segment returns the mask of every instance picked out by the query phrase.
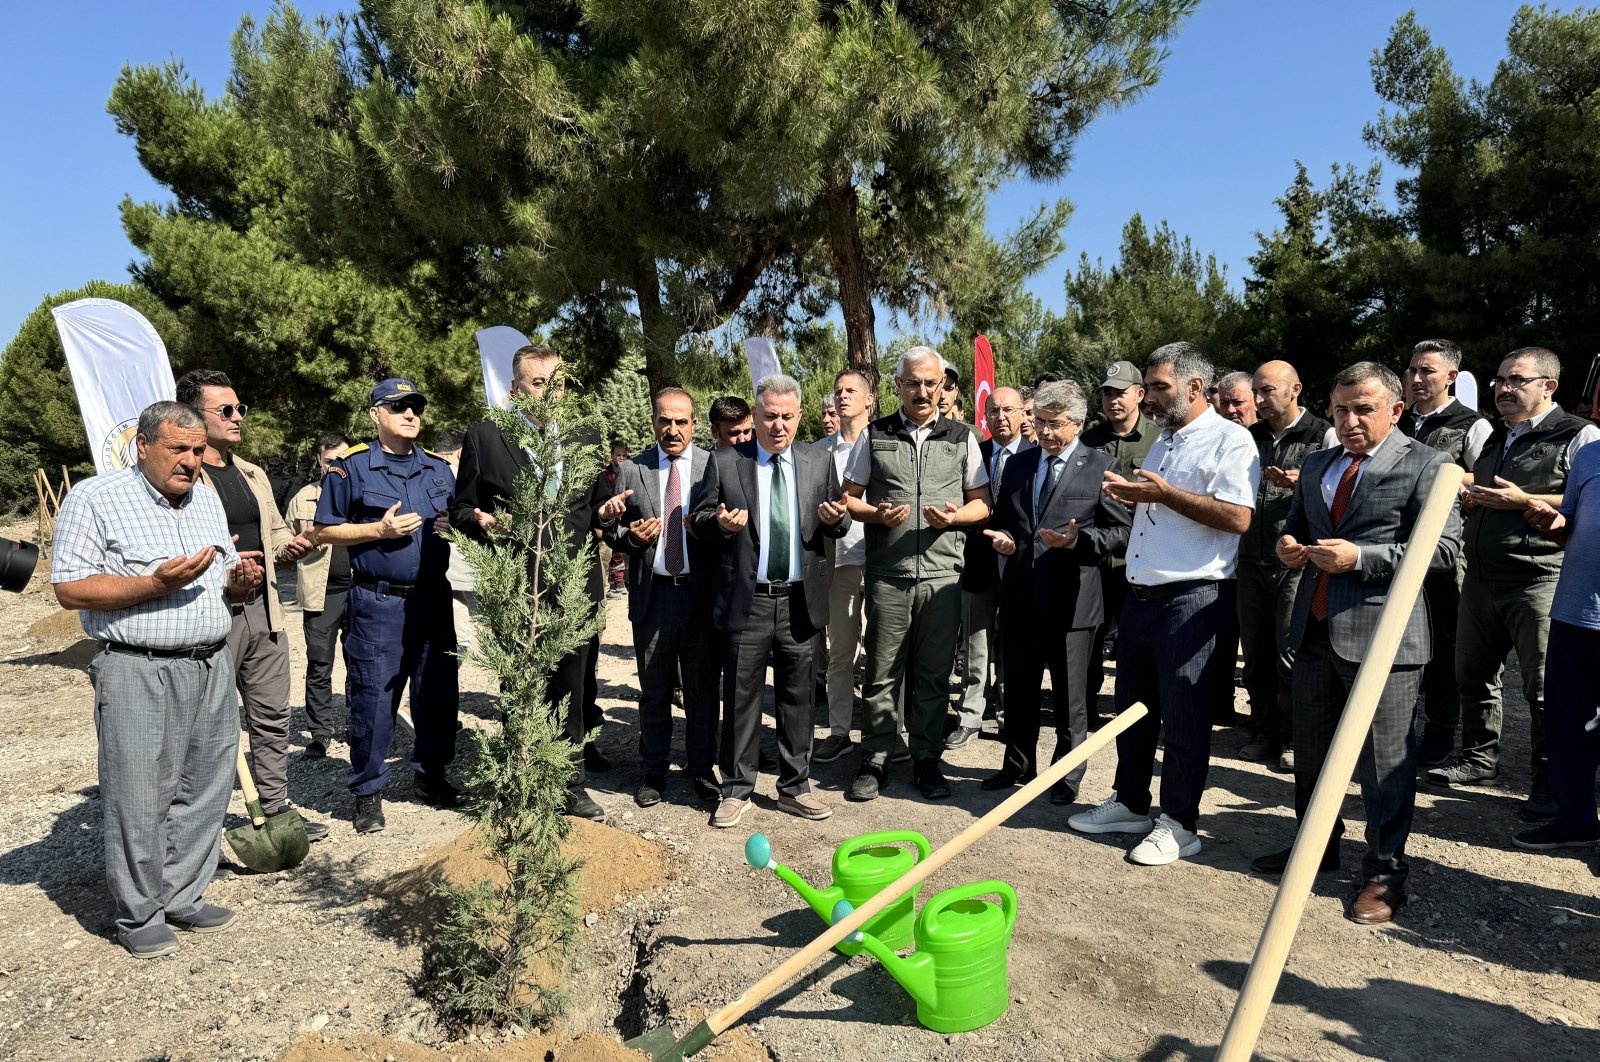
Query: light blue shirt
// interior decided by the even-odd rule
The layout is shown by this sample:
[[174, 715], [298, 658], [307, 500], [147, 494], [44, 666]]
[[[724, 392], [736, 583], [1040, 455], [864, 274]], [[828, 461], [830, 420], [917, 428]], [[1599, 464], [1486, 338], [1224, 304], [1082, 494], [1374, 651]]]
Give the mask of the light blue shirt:
[[[1330, 510], [1337, 491], [1338, 483], [1351, 463], [1352, 459], [1349, 450], [1343, 450], [1340, 455], [1333, 460], [1321, 478], [1320, 484], [1323, 500]], [[1378, 454], [1391, 445], [1394, 437], [1403, 434], [1396, 428], [1367, 453], [1357, 472], [1355, 485], [1352, 490], [1359, 488], [1360, 482]]]
[[685, 532], [683, 539], [682, 574], [689, 574], [691, 570], [687, 549], [687, 536], [690, 496], [693, 484], [692, 471], [693, 447], [686, 449], [678, 458], [672, 458], [658, 448], [657, 501], [662, 527], [657, 543], [653, 570], [654, 574], [667, 575], [667, 527], [669, 516], [666, 500], [668, 482], [672, 463], [677, 461], [680, 479], [680, 510]]
[[198, 482], [174, 509], [136, 466], [80, 481], [67, 493], [54, 529], [51, 583], [73, 582], [96, 575], [148, 576], [172, 557], [191, 556], [209, 545], [217, 548], [217, 556], [197, 580], [164, 596], [119, 610], [82, 610], [79, 620], [89, 637], [151, 649], [191, 648], [221, 642], [230, 629], [231, 614], [224, 592], [227, 569], [239, 563], [221, 501], [212, 487]]
[[770, 501], [771, 495], [772, 462], [781, 462], [790, 512], [790, 556], [789, 581], [795, 582], [801, 579], [800, 524], [799, 517], [796, 464], [792, 447], [780, 455], [771, 455], [757, 442], [757, 467], [758, 501], [761, 521], [758, 558], [756, 570], [758, 582], [767, 583], [772, 506]]
[[1600, 446], [1586, 446], [1578, 452], [1566, 482], [1560, 511], [1571, 527], [1550, 615], [1553, 620], [1592, 630], [1600, 630]]
[[1035, 517], [1041, 515], [1040, 505], [1047, 482], [1051, 460], [1059, 460], [1063, 462], [1061, 477], [1064, 478], [1067, 474], [1066, 464], [1077, 449], [1079, 440], [1075, 439], [1053, 459], [1045, 449], [1040, 448], [1040, 462], [1036, 471], [1033, 491]]

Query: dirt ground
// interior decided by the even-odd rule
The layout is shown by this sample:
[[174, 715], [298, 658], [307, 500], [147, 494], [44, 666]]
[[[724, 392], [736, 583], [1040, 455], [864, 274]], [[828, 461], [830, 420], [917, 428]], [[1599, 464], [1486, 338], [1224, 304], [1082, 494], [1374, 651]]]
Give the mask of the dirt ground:
[[[993, 735], [947, 757], [956, 797], [940, 806], [921, 802], [900, 767], [883, 799], [864, 806], [842, 801], [854, 763], [818, 766], [814, 780], [837, 814], [818, 824], [779, 814], [769, 776], [741, 829], [715, 832], [684, 778], [675, 772], [664, 804], [639, 810], [634, 669], [622, 601], [611, 601], [601, 669], [602, 747], [616, 766], [594, 783], [610, 827], [575, 834], [597, 866], [583, 936], [587, 958], [569, 984], [576, 1004], [565, 1028], [545, 1037], [448, 1041], [416, 991], [428, 879], [470, 863], [463, 817], [411, 802], [404, 769], [394, 772], [386, 832], [362, 838], [350, 831], [343, 744], [325, 761], [290, 760], [293, 798], [334, 830], [300, 869], [278, 875], [223, 874], [207, 897], [243, 912], [243, 926], [219, 937], [186, 936], [177, 957], [139, 963], [113, 942], [102, 866], [93, 723], [82, 632], [37, 580], [28, 593], [0, 599], [0, 911], [0, 1057], [37, 1060], [280, 1059], [296, 1062], [506, 1062], [624, 1058], [615, 1040], [668, 1020], [680, 1032], [751, 984], [821, 929], [819, 921], [781, 881], [745, 867], [741, 849], [750, 832], [766, 832], [778, 860], [823, 886], [834, 846], [870, 829], [916, 828], [938, 845], [1002, 799], [976, 785], [1001, 759]], [[1238, 757], [1243, 731], [1218, 729], [1201, 829], [1206, 848], [1197, 858], [1154, 870], [1123, 861], [1127, 838], [1075, 836], [1064, 827], [1071, 810], [1036, 804], [935, 876], [921, 895], [993, 876], [1016, 886], [1020, 912], [1009, 958], [1010, 1010], [988, 1028], [949, 1037], [919, 1027], [911, 998], [874, 959], [832, 956], [753, 1013], [717, 1054], [729, 1060], [1001, 1060], [1210, 1058], [1226, 1024], [1276, 886], [1247, 869], [1250, 858], [1289, 841], [1291, 780]], [[1257, 1052], [1266, 1059], [1595, 1059], [1600, 1053], [1600, 878], [1593, 854], [1523, 854], [1508, 843], [1527, 781], [1525, 711], [1508, 675], [1509, 738], [1500, 787], [1421, 792], [1412, 844], [1412, 900], [1392, 926], [1367, 930], [1340, 917], [1360, 859], [1361, 804], [1353, 788], [1346, 803], [1345, 871], [1319, 877]], [[494, 706], [487, 675], [464, 668], [462, 709], [467, 726], [487, 725]], [[1083, 790], [1088, 801], [1108, 792], [1114, 753], [1092, 762]], [[303, 672], [299, 612], [290, 611], [297, 685]], [[296, 749], [308, 737], [297, 711]]]

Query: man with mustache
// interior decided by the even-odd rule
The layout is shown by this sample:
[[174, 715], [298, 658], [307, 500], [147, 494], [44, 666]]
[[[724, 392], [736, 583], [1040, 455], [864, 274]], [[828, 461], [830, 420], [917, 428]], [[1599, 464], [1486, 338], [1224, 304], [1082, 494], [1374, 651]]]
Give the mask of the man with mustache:
[[681, 674], [684, 692], [686, 765], [695, 794], [706, 800], [720, 799], [720, 784], [715, 774], [718, 715], [718, 646], [710, 625], [711, 554], [688, 531], [691, 497], [703, 484], [709, 453], [691, 442], [695, 426], [693, 398], [679, 387], [665, 387], [656, 393], [653, 404], [656, 444], [618, 467], [616, 494], [601, 507], [602, 532], [608, 544], [628, 558], [629, 613], [640, 685], [639, 736], [643, 780], [634, 797], [639, 807], [650, 807], [663, 800], [671, 757], [673, 692]]
[[[1112, 498], [1135, 508], [1127, 555], [1130, 597], [1120, 622], [1115, 702], [1119, 711], [1142, 701], [1151, 712], [1119, 736], [1115, 792], [1096, 808], [1068, 819], [1071, 828], [1088, 833], [1141, 833], [1145, 838], [1128, 853], [1130, 861], [1149, 866], [1164, 865], [1200, 852], [1197, 821], [1209, 763], [1211, 720], [1221, 658], [1215, 647], [1235, 604], [1228, 588], [1236, 567], [1238, 537], [1250, 523], [1260, 471], [1255, 443], [1247, 430], [1217, 414], [1206, 396], [1214, 370], [1206, 355], [1192, 343], [1175, 342], [1153, 351], [1145, 370], [1145, 413], [1164, 429], [1134, 480], [1106, 471], [1104, 489]], [[1164, 736], [1160, 817], [1151, 819], [1151, 782], [1158, 737]]]
[[1524, 518], [1534, 500], [1559, 509], [1575, 455], [1600, 435], [1594, 424], [1565, 412], [1554, 402], [1561, 372], [1558, 356], [1541, 347], [1515, 349], [1501, 363], [1491, 385], [1500, 418], [1473, 466], [1473, 482], [1463, 496], [1465, 572], [1458, 614], [1455, 667], [1463, 714], [1462, 751], [1458, 761], [1426, 771], [1426, 781], [1436, 785], [1484, 785], [1498, 780], [1502, 724], [1501, 682], [1507, 653], [1516, 650], [1530, 716], [1531, 758], [1530, 792], [1523, 814], [1531, 819], [1551, 818], [1557, 810], [1548, 785], [1544, 715], [1545, 654], [1555, 589], [1565, 551], [1557, 539], [1530, 526]]
[[248, 558], [235, 551], [222, 501], [199, 475], [208, 435], [202, 414], [185, 403], [156, 402], [140, 413], [136, 438], [137, 466], [84, 479], [67, 494], [54, 527], [51, 580], [61, 607], [79, 611], [84, 630], [100, 644], [89, 670], [94, 689], [106, 880], [115, 906], [116, 937], [134, 958], [155, 958], [180, 949], [172, 926], [199, 933], [222, 932], [235, 922], [234, 912], [203, 901], [218, 859], [220, 833], [233, 785], [239, 725], [228, 639], [231, 604], [258, 590], [264, 578], [259, 552]]

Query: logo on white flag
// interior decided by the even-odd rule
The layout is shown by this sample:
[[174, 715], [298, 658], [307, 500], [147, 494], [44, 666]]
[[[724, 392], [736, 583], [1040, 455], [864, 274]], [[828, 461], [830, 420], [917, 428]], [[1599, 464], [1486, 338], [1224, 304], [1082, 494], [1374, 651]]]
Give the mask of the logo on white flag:
[[117, 470], [129, 467], [136, 462], [137, 453], [134, 443], [137, 433], [137, 417], [133, 417], [118, 424], [109, 430], [96, 453], [96, 469]]
[[88, 298], [52, 308], [98, 473], [129, 467], [136, 460], [134, 441], [139, 413], [154, 402], [174, 398], [175, 384], [165, 346], [152, 325], [133, 308], [113, 299]]

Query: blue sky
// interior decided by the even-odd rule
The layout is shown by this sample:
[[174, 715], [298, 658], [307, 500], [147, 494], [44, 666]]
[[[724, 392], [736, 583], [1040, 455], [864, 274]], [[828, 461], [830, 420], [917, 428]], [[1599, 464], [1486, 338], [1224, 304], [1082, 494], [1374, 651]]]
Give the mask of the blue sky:
[[[1274, 199], [1288, 186], [1299, 158], [1320, 183], [1333, 163], [1365, 163], [1372, 156], [1361, 140], [1361, 127], [1378, 113], [1367, 64], [1397, 18], [1412, 6], [1464, 76], [1488, 79], [1504, 50], [1505, 35], [1518, 4], [1499, 0], [1426, 0], [1412, 4], [1373, 0], [1205, 0], [1174, 41], [1162, 81], [1136, 105], [1102, 118], [1080, 139], [1072, 172], [1055, 186], [1019, 182], [1003, 188], [990, 203], [991, 228], [1002, 233], [1040, 202], [1066, 194], [1077, 206], [1066, 234], [1068, 250], [1031, 284], [1048, 306], [1061, 308], [1064, 278], [1082, 252], [1112, 262], [1123, 224], [1137, 211], [1152, 225], [1163, 218], [1221, 260], [1235, 286], [1245, 274], [1256, 231], [1275, 226]], [[135, 252], [122, 233], [116, 207], [123, 195], [164, 201], [169, 197], [140, 169], [130, 140], [119, 135], [104, 105], [121, 67], [179, 59], [211, 95], [222, 91], [229, 71], [229, 39], [244, 14], [262, 17], [271, 7], [265, 0], [61, 1], [13, 5], [0, 51], [0, 139], [6, 162], [0, 169], [0, 342], [7, 342], [43, 296], [97, 279], [124, 280]], [[297, 5], [308, 14], [354, 5], [319, 1]]]

